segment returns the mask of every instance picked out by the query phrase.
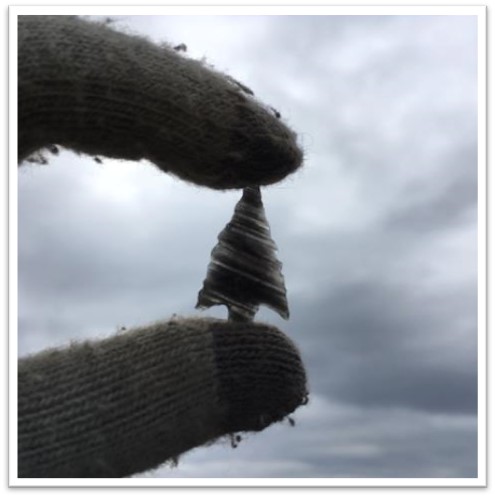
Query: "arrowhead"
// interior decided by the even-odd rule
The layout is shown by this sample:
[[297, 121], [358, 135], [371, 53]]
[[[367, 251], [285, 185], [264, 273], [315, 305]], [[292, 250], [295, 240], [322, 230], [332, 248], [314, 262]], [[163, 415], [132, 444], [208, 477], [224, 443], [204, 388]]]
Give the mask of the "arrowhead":
[[203, 286], [198, 295], [197, 308], [206, 308], [216, 305], [226, 305], [229, 310], [229, 318], [233, 320], [251, 321], [262, 303], [286, 319], [290, 318], [284, 280], [281, 270], [283, 265], [276, 257], [276, 246], [271, 237], [269, 225], [264, 210], [259, 187], [246, 187], [243, 192], [243, 196], [237, 204], [232, 219], [218, 236], [218, 242], [211, 254], [211, 260]]

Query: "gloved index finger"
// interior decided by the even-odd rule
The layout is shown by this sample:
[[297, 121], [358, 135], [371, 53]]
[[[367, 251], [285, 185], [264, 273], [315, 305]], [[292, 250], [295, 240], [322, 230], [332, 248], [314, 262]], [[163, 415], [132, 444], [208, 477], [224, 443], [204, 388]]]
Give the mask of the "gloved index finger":
[[92, 22], [72, 16], [19, 16], [18, 37], [19, 156], [20, 160], [41, 147], [54, 143], [85, 153], [132, 160], [148, 159], [162, 170], [194, 183], [216, 189], [240, 188], [252, 185], [267, 185], [281, 180], [301, 166], [302, 154], [295, 134], [271, 108], [260, 103], [248, 88], [204, 63], [187, 57], [172, 47], [159, 46], [144, 38], [117, 31], [105, 24]]

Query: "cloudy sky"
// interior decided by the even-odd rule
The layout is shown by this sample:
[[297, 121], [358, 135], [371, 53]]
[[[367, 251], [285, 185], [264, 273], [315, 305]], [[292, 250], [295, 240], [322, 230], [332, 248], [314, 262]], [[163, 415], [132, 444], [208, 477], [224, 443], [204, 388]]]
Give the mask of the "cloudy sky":
[[[267, 309], [257, 316], [283, 329], [298, 344], [310, 378], [310, 403], [295, 412], [296, 427], [283, 423], [245, 438], [235, 450], [226, 442], [194, 450], [182, 457], [177, 468], [164, 467], [139, 477], [352, 477], [476, 477], [477, 471], [477, 21], [475, 17], [433, 16], [203, 16], [193, 17], [116, 17], [116, 28], [146, 35], [157, 42], [186, 43], [190, 57], [202, 58], [249, 86], [261, 100], [277, 109], [298, 134], [306, 155], [304, 168], [280, 184], [264, 189], [264, 202], [288, 288], [291, 318], [287, 323]], [[181, 182], [146, 164], [104, 160], [102, 164], [64, 150], [46, 166], [26, 166], [19, 171], [19, 356], [74, 340], [112, 335], [120, 326], [140, 325], [176, 314], [198, 315], [194, 307], [216, 237], [230, 217], [240, 192], [213, 192]], [[227, 312], [220, 307], [202, 314], [224, 317]]]

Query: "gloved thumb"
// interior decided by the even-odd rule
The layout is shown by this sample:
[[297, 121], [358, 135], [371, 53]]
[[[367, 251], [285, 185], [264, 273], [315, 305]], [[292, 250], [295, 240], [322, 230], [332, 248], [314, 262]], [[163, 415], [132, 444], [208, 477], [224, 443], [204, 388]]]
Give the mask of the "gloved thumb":
[[306, 401], [307, 393], [304, 367], [297, 349], [285, 335], [272, 326], [256, 323], [235, 323], [211, 319], [180, 319], [135, 329], [104, 340], [74, 344], [67, 348], [47, 350], [19, 361], [18, 392], [18, 477], [123, 477], [154, 468], [194, 447], [210, 442], [221, 436], [242, 431], [258, 431], [285, 417]]

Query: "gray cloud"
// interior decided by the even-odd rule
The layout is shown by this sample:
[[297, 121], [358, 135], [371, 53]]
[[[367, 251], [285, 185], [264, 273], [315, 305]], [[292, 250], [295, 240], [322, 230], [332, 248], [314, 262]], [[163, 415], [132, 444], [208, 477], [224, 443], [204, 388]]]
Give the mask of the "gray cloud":
[[439, 227], [443, 229], [466, 222], [471, 223], [476, 222], [477, 196], [477, 151], [474, 145], [462, 149], [463, 143], [459, 150], [455, 150], [452, 154], [447, 154], [443, 171], [443, 176], [437, 178], [434, 185], [425, 180], [412, 183], [407, 186], [408, 191], [405, 196], [406, 200], [395, 211], [391, 212], [388, 220], [391, 229], [410, 230], [424, 234]]
[[290, 427], [287, 423], [276, 425], [261, 437], [247, 436], [236, 449], [232, 449], [228, 440], [211, 447], [197, 449], [182, 457], [177, 468], [164, 467], [157, 471], [141, 475], [145, 477], [178, 478], [198, 477], [227, 478], [246, 477], [273, 478], [426, 478], [472, 476], [476, 475], [476, 420], [470, 416], [447, 416], [440, 414], [427, 414], [409, 409], [371, 408], [363, 409], [325, 397], [314, 395], [310, 406], [301, 408], [296, 417], [296, 427]]
[[[388, 287], [376, 280], [367, 284], [353, 284], [321, 292], [320, 298], [295, 307], [290, 328], [298, 336], [306, 336], [301, 342], [304, 353], [312, 359], [308, 362], [311, 385], [317, 392], [361, 406], [393, 406], [436, 412], [476, 413], [477, 405], [476, 347], [475, 320], [466, 323], [461, 331], [457, 331], [459, 317], [467, 312], [475, 316], [476, 298], [471, 293], [461, 292], [429, 299], [415, 298], [399, 287]], [[460, 334], [462, 338], [458, 345], [453, 344]]]

